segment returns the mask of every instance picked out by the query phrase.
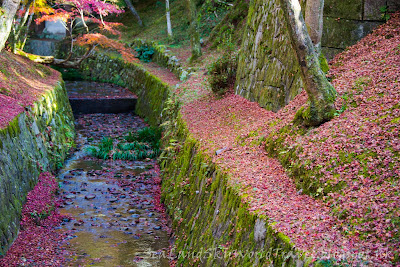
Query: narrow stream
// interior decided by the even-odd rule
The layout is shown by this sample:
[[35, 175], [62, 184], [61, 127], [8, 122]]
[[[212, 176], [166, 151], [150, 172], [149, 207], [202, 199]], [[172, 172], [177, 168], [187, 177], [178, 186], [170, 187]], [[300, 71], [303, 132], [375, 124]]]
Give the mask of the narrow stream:
[[146, 126], [142, 119], [132, 113], [108, 114], [95, 113], [76, 116], [76, 127], [77, 131], [76, 150], [59, 173], [60, 186], [64, 202], [60, 210], [62, 214], [68, 215], [70, 219], [65, 219], [60, 230], [67, 233], [66, 249], [72, 252], [75, 256], [68, 261], [68, 266], [169, 266], [168, 259], [159, 256], [167, 253], [170, 245], [169, 240], [169, 229], [167, 219], [163, 207], [160, 203], [160, 180], [158, 168], [155, 159], [146, 159], [139, 161], [100, 159], [90, 156], [88, 148], [99, 143], [103, 137], [112, 137], [115, 143], [124, 141], [123, 137]]

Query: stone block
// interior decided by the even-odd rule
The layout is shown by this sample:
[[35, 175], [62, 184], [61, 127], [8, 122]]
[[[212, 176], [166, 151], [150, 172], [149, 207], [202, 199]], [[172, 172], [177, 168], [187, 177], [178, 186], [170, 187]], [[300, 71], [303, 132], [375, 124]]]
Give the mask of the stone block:
[[335, 56], [345, 50], [341, 49], [339, 49], [328, 47], [322, 47], [322, 52], [325, 56], [328, 62], [332, 60]]
[[361, 39], [371, 32], [374, 28], [381, 24], [380, 22], [370, 21], [361, 21], [341, 19], [336, 19], [328, 17], [324, 17], [324, 26], [322, 40], [322, 46], [334, 48], [339, 49], [343, 49], [354, 44]]
[[245, 33], [245, 38], [242, 45], [242, 51], [239, 60], [236, 88], [236, 93], [252, 101], [258, 102], [260, 106], [270, 110], [277, 111], [289, 102], [300, 90], [292, 85], [301, 86], [301, 82], [294, 82], [293, 77], [293, 73], [297, 73], [299, 66], [298, 66], [296, 54], [291, 45], [289, 36], [282, 10], [279, 5], [279, 1], [255, 1], [250, 4], [250, 10]]
[[382, 20], [382, 14], [380, 10], [380, 8], [385, 6], [387, 5], [387, 1], [385, 0], [365, 0], [364, 9], [364, 20]]
[[324, 16], [335, 18], [348, 19], [357, 20], [361, 20], [362, 18], [362, 12], [363, 0], [325, 0], [324, 9]]
[[398, 11], [400, 10], [400, 1], [398, 0], [386, 0], [389, 12], [393, 12]]

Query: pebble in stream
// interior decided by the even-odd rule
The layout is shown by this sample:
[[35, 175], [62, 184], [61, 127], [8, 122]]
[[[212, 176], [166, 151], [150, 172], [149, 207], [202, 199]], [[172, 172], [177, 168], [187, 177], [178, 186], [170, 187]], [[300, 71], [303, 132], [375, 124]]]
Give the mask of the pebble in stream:
[[66, 247], [75, 253], [77, 259], [70, 259], [67, 265], [72, 266], [92, 265], [101, 266], [169, 266], [168, 258], [154, 256], [161, 252], [168, 254], [170, 229], [169, 229], [165, 212], [161, 204], [156, 202], [159, 198], [160, 190], [160, 181], [158, 169], [155, 160], [140, 161], [104, 160], [95, 159], [87, 155], [86, 147], [99, 141], [103, 136], [117, 138], [124, 136], [130, 131], [145, 127], [144, 122], [138, 117], [133, 114], [88, 114], [79, 116], [76, 121], [78, 131], [77, 148], [74, 154], [66, 163], [59, 175], [62, 193], [65, 200], [60, 210], [61, 214], [69, 214], [72, 219], [63, 221], [63, 230], [67, 230], [66, 239]]

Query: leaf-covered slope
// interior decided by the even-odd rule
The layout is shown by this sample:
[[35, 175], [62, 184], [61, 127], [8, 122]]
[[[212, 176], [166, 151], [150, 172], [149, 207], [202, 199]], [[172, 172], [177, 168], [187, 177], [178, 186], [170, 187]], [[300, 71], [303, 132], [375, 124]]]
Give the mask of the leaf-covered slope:
[[306, 103], [306, 95], [303, 93], [277, 114], [277, 118], [270, 124], [275, 126], [266, 129], [268, 151], [280, 159], [300, 187], [308, 193], [315, 196], [321, 196], [325, 203], [332, 208], [331, 214], [339, 218], [338, 229], [347, 236], [360, 238], [366, 244], [374, 244], [387, 261], [399, 261], [400, 198], [399, 193], [400, 157], [400, 90], [399, 86], [400, 74], [400, 16], [396, 13], [388, 23], [378, 28], [358, 43], [336, 57], [332, 63], [330, 73], [335, 87], [339, 94], [336, 102], [337, 116], [331, 121], [302, 135], [305, 131], [290, 124], [298, 107]]
[[0, 129], [5, 127], [9, 122], [24, 110], [24, 107], [31, 105], [43, 95], [46, 91], [51, 90], [60, 79], [60, 75], [58, 72], [40, 64], [34, 63], [28, 59], [3, 51], [0, 55]]
[[[298, 109], [306, 105], [307, 98], [304, 92], [298, 96], [287, 106], [277, 113], [268, 112], [238, 96], [227, 96], [223, 99], [205, 98], [185, 105], [181, 112], [191, 133], [214, 160], [232, 175], [231, 185], [241, 187], [242, 197], [246, 199], [252, 211], [266, 216], [274, 229], [286, 235], [297, 248], [316, 260], [324, 259], [331, 263], [338, 261], [362, 264], [389, 265], [399, 262], [399, 211], [400, 203], [398, 182], [400, 171], [400, 141], [399, 137], [400, 119], [400, 90], [398, 86], [400, 57], [400, 16], [395, 14], [391, 20], [335, 59], [330, 74], [334, 78], [333, 82], [339, 94], [336, 106], [338, 110], [337, 115], [333, 120], [315, 129], [304, 129], [291, 123]], [[259, 145], [265, 137], [268, 154]]]

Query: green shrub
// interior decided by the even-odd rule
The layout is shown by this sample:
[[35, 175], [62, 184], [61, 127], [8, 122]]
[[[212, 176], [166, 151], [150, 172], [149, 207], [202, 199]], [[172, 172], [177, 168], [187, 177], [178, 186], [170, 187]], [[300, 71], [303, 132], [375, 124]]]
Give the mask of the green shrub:
[[226, 93], [235, 83], [238, 60], [237, 52], [227, 52], [208, 67], [208, 71], [210, 75], [208, 80], [212, 91], [218, 95], [222, 95]]
[[154, 149], [159, 149], [160, 145], [161, 133], [161, 128], [155, 127], [146, 127], [144, 128], [137, 131], [138, 132], [131, 133], [127, 136], [124, 138], [129, 142], [142, 142], [150, 144]]
[[147, 45], [143, 45], [139, 47], [134, 48], [136, 49], [135, 50], [138, 54], [137, 53], [137, 58], [144, 62], [151, 62], [154, 52], [155, 52], [154, 49], [155, 48], [149, 47]]

